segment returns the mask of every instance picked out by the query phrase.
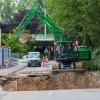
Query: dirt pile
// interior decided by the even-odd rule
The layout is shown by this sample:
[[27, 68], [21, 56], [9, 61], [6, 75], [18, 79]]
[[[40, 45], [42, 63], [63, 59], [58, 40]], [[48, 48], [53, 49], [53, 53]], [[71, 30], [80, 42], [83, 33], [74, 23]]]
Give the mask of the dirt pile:
[[64, 73], [55, 74], [55, 75], [52, 74], [48, 76], [38, 77], [32, 77], [24, 78], [20, 78], [14, 81], [8, 81], [4, 84], [3, 88], [4, 86], [4, 90], [11, 91], [23, 91], [38, 90], [49, 90], [64, 89], [75, 89], [82, 88], [80, 89], [85, 88], [100, 88], [100, 76], [92, 74], [92, 73], [85, 72], [85, 73], [68, 72], [64, 72]]

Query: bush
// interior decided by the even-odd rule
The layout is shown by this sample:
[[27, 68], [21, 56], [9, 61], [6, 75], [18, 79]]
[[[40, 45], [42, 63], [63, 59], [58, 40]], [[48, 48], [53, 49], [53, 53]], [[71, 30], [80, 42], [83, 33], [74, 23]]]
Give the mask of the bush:
[[92, 49], [93, 53], [92, 51], [92, 56], [91, 61], [87, 62], [83, 62], [83, 67], [88, 70], [94, 70], [92, 71], [99, 70], [100, 70], [100, 47], [96, 47], [93, 51]]

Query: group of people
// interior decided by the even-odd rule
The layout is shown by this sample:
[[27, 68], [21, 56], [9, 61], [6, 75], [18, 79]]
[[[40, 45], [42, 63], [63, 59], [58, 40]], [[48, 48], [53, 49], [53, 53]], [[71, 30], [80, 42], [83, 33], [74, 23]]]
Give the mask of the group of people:
[[59, 54], [62, 53], [67, 53], [67, 51], [74, 51], [72, 50], [77, 51], [78, 49], [78, 41], [76, 39], [73, 44], [71, 43], [70, 42], [65, 45], [59, 46], [59, 44], [56, 48], [56, 56], [59, 57]]
[[43, 56], [47, 56], [49, 60], [50, 59], [53, 59], [53, 47], [51, 46], [47, 46], [49, 47], [39, 47], [35, 48], [36, 53], [37, 52], [41, 52], [39, 53]]
[[[39, 50], [39, 51], [42, 55], [43, 56], [42, 59], [42, 64], [40, 65], [44, 66], [47, 66], [48, 64], [48, 60], [54, 59], [53, 58], [53, 54], [54, 48], [50, 46], [46, 47], [45, 47], [41, 49], [37, 48], [36, 51]], [[69, 43], [67, 43], [66, 46], [57, 46], [56, 48], [56, 52], [57, 58], [59, 56], [60, 52], [67, 53], [67, 50], [71, 50], [71, 44]], [[74, 48], [74, 50], [77, 50], [78, 48], [78, 42], [76, 39], [73, 44]]]

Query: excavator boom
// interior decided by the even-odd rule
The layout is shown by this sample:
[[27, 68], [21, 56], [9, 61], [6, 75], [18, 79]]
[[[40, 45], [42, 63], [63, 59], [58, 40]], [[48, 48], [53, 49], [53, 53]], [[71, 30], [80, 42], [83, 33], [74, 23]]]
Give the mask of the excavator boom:
[[16, 31], [17, 36], [20, 37], [22, 33], [22, 32], [25, 28], [31, 21], [36, 14], [36, 13], [38, 6], [34, 6], [36, 7], [32, 8], [24, 18], [17, 28]]
[[16, 31], [17, 36], [20, 37], [23, 33], [22, 32], [24, 29], [31, 21], [34, 17], [35, 15], [38, 16], [43, 23], [46, 24], [46, 25], [52, 32], [55, 38], [55, 41], [66, 41], [66, 39], [64, 35], [60, 30], [51, 20], [48, 14], [47, 13], [45, 17], [42, 11], [41, 12], [39, 6], [36, 6], [32, 8], [24, 18], [17, 28]]

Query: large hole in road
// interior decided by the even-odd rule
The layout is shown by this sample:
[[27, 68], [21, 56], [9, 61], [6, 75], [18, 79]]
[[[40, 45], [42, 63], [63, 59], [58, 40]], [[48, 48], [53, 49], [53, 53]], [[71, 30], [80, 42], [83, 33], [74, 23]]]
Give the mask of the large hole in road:
[[2, 85], [3, 90], [8, 91], [26, 91], [41, 90], [50, 90], [65, 89], [77, 89], [92, 88], [100, 88], [100, 75], [95, 75], [91, 73], [87, 72], [80, 73], [78, 72], [60, 72], [62, 73], [54, 74], [46, 75], [42, 75], [36, 76], [38, 75], [30, 75], [27, 77], [22, 77], [14, 79], [6, 80]]

